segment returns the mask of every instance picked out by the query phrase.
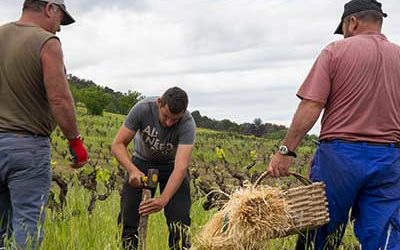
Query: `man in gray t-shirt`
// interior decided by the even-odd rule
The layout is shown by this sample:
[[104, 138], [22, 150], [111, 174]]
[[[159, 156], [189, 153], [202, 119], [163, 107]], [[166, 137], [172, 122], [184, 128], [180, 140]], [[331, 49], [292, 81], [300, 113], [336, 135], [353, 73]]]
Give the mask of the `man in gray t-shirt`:
[[164, 163], [173, 163], [177, 152], [178, 145], [192, 145], [194, 141], [195, 129], [194, 120], [188, 111], [183, 112], [176, 124], [173, 124], [173, 126], [161, 123], [159, 117], [159, 107], [157, 104], [158, 97], [149, 97], [140, 102], [132, 108], [126, 119], [124, 124], [126, 128], [136, 132], [134, 140], [135, 148], [134, 152], [135, 156], [143, 160]]
[[[173, 249], [189, 248], [190, 244], [187, 229], [190, 225], [190, 209], [191, 205], [188, 170], [188, 166], [190, 161], [195, 137], [195, 121], [187, 110], [188, 100], [186, 92], [177, 87], [169, 88], [161, 97], [149, 97], [136, 104], [131, 110], [115, 138], [112, 147], [113, 154], [129, 174], [123, 187], [121, 201], [121, 210], [118, 221], [123, 224], [123, 244], [125, 249], [137, 249], [137, 242], [139, 215], [147, 215], [164, 209], [169, 229], [169, 246]], [[159, 169], [160, 196], [141, 203], [142, 184], [140, 179], [146, 175], [149, 168]], [[132, 160], [129, 156], [128, 146], [134, 139], [134, 150]]]

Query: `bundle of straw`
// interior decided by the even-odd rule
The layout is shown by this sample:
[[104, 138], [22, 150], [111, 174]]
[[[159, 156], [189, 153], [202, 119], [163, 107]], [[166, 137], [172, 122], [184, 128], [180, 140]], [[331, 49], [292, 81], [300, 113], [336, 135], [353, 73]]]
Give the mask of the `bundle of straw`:
[[281, 236], [291, 227], [291, 220], [287, 205], [283, 196], [283, 192], [279, 189], [266, 186], [257, 187], [251, 186], [245, 188], [241, 188], [237, 190], [230, 196], [230, 200], [226, 203], [220, 211], [216, 213], [199, 234], [195, 243], [194, 249], [199, 250], [239, 250], [262, 249], [268, 239]]

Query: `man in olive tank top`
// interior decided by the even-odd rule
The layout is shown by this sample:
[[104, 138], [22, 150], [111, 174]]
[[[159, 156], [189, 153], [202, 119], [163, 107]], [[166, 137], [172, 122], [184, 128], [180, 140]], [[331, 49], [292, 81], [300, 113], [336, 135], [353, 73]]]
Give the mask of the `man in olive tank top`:
[[84, 165], [88, 160], [88, 155], [80, 138], [73, 101], [66, 78], [61, 43], [55, 34], [60, 31], [60, 26], [70, 24], [75, 21], [67, 11], [63, 0], [25, 0], [20, 20], [0, 26], [0, 250], [7, 247], [3, 241], [7, 238], [14, 237], [18, 249], [37, 248], [43, 237], [42, 226], [44, 215], [43, 208], [47, 201], [51, 182], [50, 146], [49, 137], [57, 124], [68, 140], [70, 151], [73, 157], [72, 168], [78, 168]]

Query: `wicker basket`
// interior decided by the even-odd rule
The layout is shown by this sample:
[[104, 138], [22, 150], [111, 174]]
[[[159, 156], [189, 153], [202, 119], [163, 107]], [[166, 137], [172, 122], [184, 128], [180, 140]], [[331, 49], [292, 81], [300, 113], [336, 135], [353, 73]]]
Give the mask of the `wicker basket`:
[[[281, 237], [291, 235], [317, 228], [329, 222], [329, 217], [328, 204], [325, 191], [325, 184], [322, 182], [312, 182], [306, 178], [296, 173], [289, 173], [305, 185], [302, 186], [291, 188], [284, 192], [284, 197], [288, 205], [290, 214], [292, 219], [291, 223], [292, 227], [287, 230], [284, 234], [279, 236]], [[256, 187], [261, 181], [261, 180], [268, 176], [267, 171], [258, 178], [254, 184]]]

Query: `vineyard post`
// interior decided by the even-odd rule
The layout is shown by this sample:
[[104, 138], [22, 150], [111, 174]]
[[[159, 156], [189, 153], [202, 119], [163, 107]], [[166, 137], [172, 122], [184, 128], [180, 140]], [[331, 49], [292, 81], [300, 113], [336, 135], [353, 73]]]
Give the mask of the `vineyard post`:
[[[151, 198], [151, 190], [156, 188], [158, 183], [158, 170], [156, 169], [149, 169], [146, 176], [142, 178], [143, 185], [142, 198], [142, 202], [147, 200]], [[146, 250], [147, 227], [148, 221], [148, 215], [142, 215], [141, 217], [140, 215], [139, 228], [139, 249], [142, 250]]]

